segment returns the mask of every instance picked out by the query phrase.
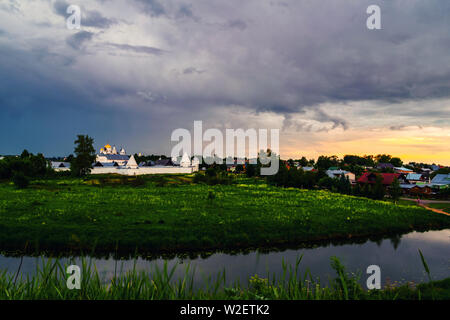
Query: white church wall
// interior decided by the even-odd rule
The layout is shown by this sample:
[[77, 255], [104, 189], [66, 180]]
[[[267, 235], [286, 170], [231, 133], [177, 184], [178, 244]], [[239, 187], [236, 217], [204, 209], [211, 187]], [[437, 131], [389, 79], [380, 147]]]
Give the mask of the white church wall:
[[162, 167], [153, 166], [155, 167], [142, 167], [134, 169], [132, 168], [107, 168], [97, 167], [91, 170], [91, 174], [110, 174], [114, 173], [116, 174], [132, 176], [136, 175], [159, 174], [188, 174], [193, 172], [198, 171], [198, 168], [192, 167], [166, 167], [160, 166]]

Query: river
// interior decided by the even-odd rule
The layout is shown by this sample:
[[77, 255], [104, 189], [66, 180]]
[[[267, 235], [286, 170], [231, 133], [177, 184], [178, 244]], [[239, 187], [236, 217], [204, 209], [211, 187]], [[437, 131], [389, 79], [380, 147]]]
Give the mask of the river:
[[[368, 241], [362, 244], [358, 243], [338, 245], [329, 244], [312, 248], [267, 252], [252, 251], [248, 253], [229, 254], [223, 253], [215, 253], [205, 258], [180, 258], [147, 260], [140, 258], [135, 260], [121, 260], [117, 261], [112, 258], [102, 259], [91, 258], [93, 263], [106, 279], [114, 276], [114, 270], [118, 273], [132, 269], [134, 264], [137, 270], [148, 270], [156, 265], [161, 267], [166, 260], [169, 266], [180, 264], [175, 273], [175, 279], [184, 274], [184, 269], [187, 264], [196, 269], [195, 284], [202, 283], [204, 277], [217, 275], [219, 271], [225, 270], [228, 284], [238, 280], [246, 286], [248, 278], [256, 274], [265, 278], [267, 274], [281, 276], [282, 272], [282, 260], [294, 266], [297, 257], [304, 255], [299, 268], [302, 273], [309, 268], [313, 276], [319, 278], [323, 284], [327, 284], [330, 277], [334, 278], [335, 274], [330, 265], [330, 256], [337, 256], [346, 267], [348, 272], [362, 271], [361, 283], [365, 283], [367, 277], [366, 270], [369, 265], [378, 265], [381, 270], [382, 284], [397, 282], [421, 282], [428, 281], [418, 251], [421, 250], [431, 271], [432, 278], [436, 280], [450, 277], [450, 229], [441, 231], [413, 232], [394, 239], [385, 239], [377, 241]], [[33, 274], [36, 270], [36, 263], [42, 263], [42, 258], [28, 257], [7, 257], [0, 254], [0, 269], [13, 273], [17, 272], [22, 259], [21, 274]], [[79, 264], [80, 259], [75, 257], [75, 263]], [[68, 258], [63, 258], [63, 262], [68, 262]]]

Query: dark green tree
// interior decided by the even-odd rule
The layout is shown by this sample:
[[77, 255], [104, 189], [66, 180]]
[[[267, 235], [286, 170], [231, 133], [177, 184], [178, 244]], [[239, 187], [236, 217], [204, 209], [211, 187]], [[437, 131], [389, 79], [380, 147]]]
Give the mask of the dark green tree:
[[24, 149], [20, 157], [20, 158], [24, 159], [28, 159], [30, 157], [30, 153], [25, 149]]
[[332, 156], [325, 156], [321, 155], [323, 156], [319, 156], [317, 161], [316, 164], [316, 165], [318, 169], [327, 170], [331, 167], [334, 167], [339, 166], [339, 162], [338, 157], [334, 155]]
[[293, 167], [294, 165], [294, 160], [293, 159], [289, 159], [288, 158], [287, 163], [289, 166], [289, 167]]
[[244, 172], [244, 168], [242, 164], [237, 164], [235, 170], [236, 173], [240, 173]]
[[327, 176], [320, 179], [319, 178], [318, 185], [319, 187], [324, 188], [330, 190], [334, 187], [335, 187], [337, 183], [335, 182], [338, 180]]
[[93, 146], [94, 140], [87, 135], [77, 135], [77, 140], [73, 143], [75, 143], [75, 147], [74, 152], [75, 155], [71, 163], [71, 169], [72, 173], [76, 176], [84, 176], [90, 173], [91, 168], [93, 163], [96, 159], [95, 150]]
[[338, 186], [338, 192], [344, 194], [350, 195], [352, 190], [351, 183], [348, 176], [346, 177], [343, 173], [339, 179]]
[[300, 179], [301, 179], [300, 175], [300, 171], [295, 167], [290, 167], [287, 173], [287, 175], [288, 173], [286, 186], [289, 187], [299, 187], [300, 185]]
[[34, 155], [26, 150], [24, 150], [20, 157], [10, 156], [12, 157], [7, 157], [1, 161], [0, 168], [0, 179], [10, 179], [15, 172], [20, 172], [24, 174], [27, 178], [43, 177], [47, 175], [51, 170], [48, 162], [41, 153]]
[[395, 178], [389, 190], [389, 193], [391, 197], [395, 202], [396, 203], [399, 199], [402, 194], [402, 191], [399, 180], [396, 178]]
[[73, 154], [70, 154], [64, 161], [71, 163], [74, 157]]
[[375, 161], [376, 159], [377, 163], [390, 163], [390, 162], [392, 158], [392, 156], [391, 155], [383, 154], [377, 154], [379, 155], [375, 156]]
[[288, 183], [288, 180], [289, 172], [285, 164], [285, 162], [279, 159], [279, 168], [277, 173], [276, 174], [267, 176], [267, 180], [269, 184], [282, 187], [286, 187]]
[[50, 171], [50, 167], [49, 163], [45, 158], [43, 154], [39, 153], [36, 155], [30, 154], [29, 158], [30, 160], [31, 172], [32, 172], [31, 176], [36, 177], [36, 176], [40, 177], [44, 176]]
[[363, 196], [363, 191], [358, 183], [356, 184], [355, 184], [352, 190], [352, 194], [355, 196]]
[[371, 188], [370, 184], [366, 184], [362, 187], [361, 192], [361, 196], [369, 198], [373, 197], [372, 196], [372, 186]]
[[247, 177], [255, 177], [253, 176], [257, 175], [257, 166], [253, 164], [248, 164], [250, 163], [246, 164], [245, 169]]
[[18, 189], [22, 189], [26, 188], [29, 184], [29, 179], [24, 173], [19, 171], [20, 172], [15, 172], [13, 173], [12, 180], [14, 184]]
[[393, 157], [390, 161], [391, 164], [395, 166], [393, 167], [400, 167], [404, 164], [403, 163], [401, 159], [397, 157]]
[[299, 161], [300, 166], [305, 167], [303, 166], [308, 166], [309, 163], [307, 159], [305, 159], [307, 158], [303, 156]]
[[302, 182], [303, 188], [309, 189], [313, 189], [319, 179], [318, 176], [318, 174], [312, 171], [306, 171], [302, 176]]
[[376, 200], [380, 200], [384, 199], [385, 193], [385, 189], [383, 185], [383, 179], [382, 175], [377, 175], [376, 182], [372, 189], [372, 198]]

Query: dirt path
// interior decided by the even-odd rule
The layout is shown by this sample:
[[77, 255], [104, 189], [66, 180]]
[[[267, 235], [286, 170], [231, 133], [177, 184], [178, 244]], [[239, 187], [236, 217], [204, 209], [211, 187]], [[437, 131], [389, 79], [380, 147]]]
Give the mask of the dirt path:
[[[433, 212], [450, 216], [450, 213], [448, 213], [442, 210], [434, 208], [429, 207], [425, 204], [438, 203], [445, 203], [450, 205], [450, 201], [444, 200], [420, 200], [421, 204], [418, 204], [420, 206], [428, 210]], [[416, 199], [406, 198], [400, 198], [403, 200], [411, 201], [416, 203], [417, 205], [417, 200]]]
[[448, 213], [442, 210], [434, 208], [431, 208], [423, 204], [418, 205], [428, 210], [432, 211], [436, 213], [444, 214], [445, 215], [450, 216], [450, 213]]

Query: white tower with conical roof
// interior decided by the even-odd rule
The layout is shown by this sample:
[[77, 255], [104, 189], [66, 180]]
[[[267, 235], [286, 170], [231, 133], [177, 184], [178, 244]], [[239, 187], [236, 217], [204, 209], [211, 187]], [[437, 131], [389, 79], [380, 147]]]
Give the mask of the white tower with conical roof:
[[191, 165], [191, 161], [189, 157], [186, 152], [185, 152], [182, 157], [181, 161], [180, 162], [180, 166], [183, 167], [190, 167]]
[[131, 155], [131, 156], [126, 165], [127, 168], [131, 168], [134, 169], [138, 168], [138, 165], [134, 157], [134, 155]]

